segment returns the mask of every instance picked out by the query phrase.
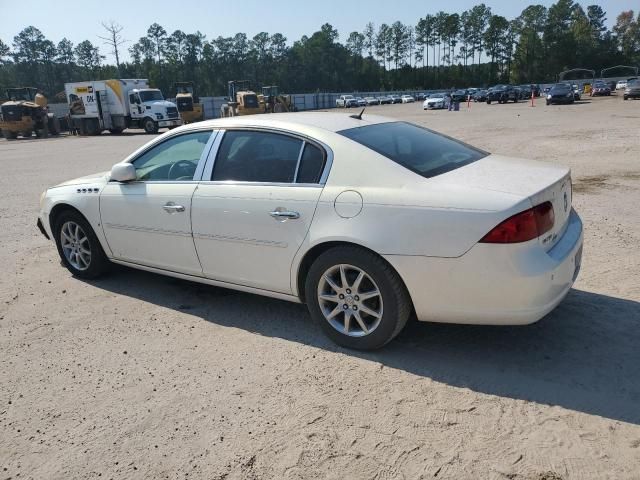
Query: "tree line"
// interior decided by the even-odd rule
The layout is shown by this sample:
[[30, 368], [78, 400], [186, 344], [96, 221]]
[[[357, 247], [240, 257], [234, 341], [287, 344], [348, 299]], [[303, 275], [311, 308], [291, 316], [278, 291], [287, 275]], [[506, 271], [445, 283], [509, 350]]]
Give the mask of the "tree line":
[[[0, 38], [0, 86], [36, 86], [52, 97], [61, 93], [65, 82], [93, 79], [146, 77], [167, 95], [171, 95], [173, 81], [194, 80], [199, 95], [226, 95], [227, 80], [248, 79], [258, 85], [279, 85], [283, 92], [324, 92], [442, 88], [489, 85], [497, 83], [534, 83], [554, 81], [558, 73], [568, 68], [581, 67], [597, 70], [619, 64], [640, 65], [640, 15], [631, 10], [619, 13], [612, 29], [606, 27], [607, 13], [598, 5], [582, 6], [572, 0], [559, 0], [552, 6], [530, 5], [516, 18], [510, 20], [492, 12], [490, 7], [480, 4], [460, 13], [437, 12], [418, 19], [415, 25], [367, 23], [362, 32], [354, 31], [341, 44], [337, 30], [327, 23], [310, 36], [304, 36], [290, 45], [283, 34], [262, 32], [250, 38], [245, 33], [208, 39], [204, 33], [169, 32], [155, 22], [139, 40], [129, 43], [122, 39], [122, 27], [113, 22], [103, 23], [104, 35], [93, 41], [87, 39], [75, 45], [65, 37], [56, 43], [46, 38], [38, 28], [30, 25], [16, 35], [10, 45]], [[116, 63], [106, 63], [105, 44]], [[128, 60], [121, 61], [126, 48], [129, 54]]]

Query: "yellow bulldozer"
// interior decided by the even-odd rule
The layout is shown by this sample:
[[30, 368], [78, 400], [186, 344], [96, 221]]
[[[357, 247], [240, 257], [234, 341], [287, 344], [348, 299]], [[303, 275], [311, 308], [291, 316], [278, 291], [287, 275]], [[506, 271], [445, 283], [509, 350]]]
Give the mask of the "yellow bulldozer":
[[278, 86], [266, 86], [262, 88], [262, 93], [259, 97], [259, 101], [265, 113], [279, 113], [296, 111], [290, 95], [280, 94]]
[[55, 115], [48, 112], [48, 102], [45, 96], [32, 87], [7, 88], [6, 93], [7, 100], [0, 107], [0, 131], [7, 140], [14, 140], [20, 135], [26, 138], [31, 138], [34, 132], [41, 138], [47, 138], [49, 134], [56, 135], [60, 132], [59, 121]]
[[203, 106], [199, 101], [199, 97], [195, 94], [194, 83], [190, 81], [183, 82], [176, 82], [174, 85], [174, 89], [176, 93], [176, 105], [184, 123], [191, 123], [204, 120], [204, 113]]
[[251, 89], [250, 82], [245, 79], [240, 81], [228, 81], [228, 101], [221, 106], [221, 117], [227, 117], [249, 115], [263, 113], [264, 109], [260, 104], [257, 94]]

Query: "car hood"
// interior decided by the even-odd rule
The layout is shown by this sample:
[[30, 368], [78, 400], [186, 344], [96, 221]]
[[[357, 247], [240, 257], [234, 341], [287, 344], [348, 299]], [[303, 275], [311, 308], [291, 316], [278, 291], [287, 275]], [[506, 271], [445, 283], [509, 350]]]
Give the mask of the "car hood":
[[110, 172], [108, 171], [93, 174], [69, 180], [49, 188], [57, 188], [61, 187], [70, 186], [92, 184], [92, 185], [99, 184], [106, 184], [110, 176]]
[[145, 105], [157, 107], [175, 107], [175, 106], [172, 102], [165, 100], [161, 100], [163, 101], [156, 101], [144, 102]]
[[444, 100], [444, 98], [430, 98], [425, 101], [427, 103], [434, 103], [443, 102]]

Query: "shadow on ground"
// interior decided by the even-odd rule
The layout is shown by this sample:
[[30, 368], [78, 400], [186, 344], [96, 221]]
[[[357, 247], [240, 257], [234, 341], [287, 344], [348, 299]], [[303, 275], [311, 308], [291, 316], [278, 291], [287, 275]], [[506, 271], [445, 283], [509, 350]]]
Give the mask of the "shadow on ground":
[[632, 301], [573, 289], [562, 304], [553, 312], [536, 324], [522, 327], [467, 326], [412, 322], [396, 340], [380, 351], [364, 352], [345, 350], [332, 344], [311, 320], [305, 306], [244, 293], [174, 279], [140, 271], [118, 268], [108, 277], [93, 283], [96, 287], [190, 314], [216, 324], [243, 329], [264, 336], [277, 337], [331, 351], [338, 351], [450, 385], [489, 394], [538, 402], [640, 425], [640, 303]]

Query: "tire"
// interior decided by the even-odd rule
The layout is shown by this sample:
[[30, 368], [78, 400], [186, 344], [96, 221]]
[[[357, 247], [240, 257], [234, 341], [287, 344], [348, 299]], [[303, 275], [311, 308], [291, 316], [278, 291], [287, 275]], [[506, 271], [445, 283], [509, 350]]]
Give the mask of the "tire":
[[[83, 216], [75, 211], [65, 211], [56, 218], [53, 230], [54, 239], [62, 262], [69, 271], [76, 277], [88, 279], [96, 278], [108, 270], [109, 262], [92, 228]], [[78, 231], [74, 230], [76, 226], [80, 227]], [[65, 238], [65, 245], [63, 248], [63, 238]], [[84, 252], [89, 251], [88, 255]]]
[[624, 99], [625, 101], [629, 99], [628, 98], [625, 94], [623, 97], [623, 101]]
[[548, 106], [552, 103], [548, 100], [546, 102], [547, 107]]
[[22, 134], [23, 138], [31, 138], [33, 134], [33, 131], [31, 130], [25, 130]]
[[144, 129], [147, 134], [154, 134], [158, 132], [158, 128], [157, 123], [150, 118], [146, 118], [143, 122], [143, 127]]
[[49, 134], [48, 128], [46, 127], [43, 128], [37, 131], [37, 136], [40, 138], [48, 138]]
[[7, 130], [3, 130], [2, 133], [5, 139], [9, 140], [13, 140], [17, 139], [18, 133], [19, 132], [15, 132]]
[[118, 135], [122, 133], [123, 131], [123, 129], [121, 128], [111, 128], [113, 129], [109, 129], [109, 132], [114, 135]]
[[[400, 277], [391, 266], [375, 253], [356, 247], [345, 246], [331, 249], [319, 256], [309, 270], [305, 283], [305, 297], [310, 314], [331, 340], [344, 347], [360, 350], [371, 350], [381, 348], [398, 335], [404, 327], [412, 311], [411, 299]], [[363, 274], [360, 284], [353, 292], [349, 289], [345, 289], [341, 278], [342, 268], [348, 285], [353, 289], [359, 275]], [[367, 293], [377, 292], [373, 297], [361, 300], [356, 293], [363, 295], [361, 289]], [[350, 334], [344, 332], [346, 312], [349, 312], [347, 327]], [[325, 292], [325, 300], [319, 299], [321, 292]], [[331, 285], [327, 278], [331, 279], [337, 291]], [[336, 301], [330, 300], [329, 296], [335, 297]], [[338, 313], [331, 317], [334, 312]]]
[[487, 100], [486, 102], [489, 106], [492, 102], [491, 100]]

